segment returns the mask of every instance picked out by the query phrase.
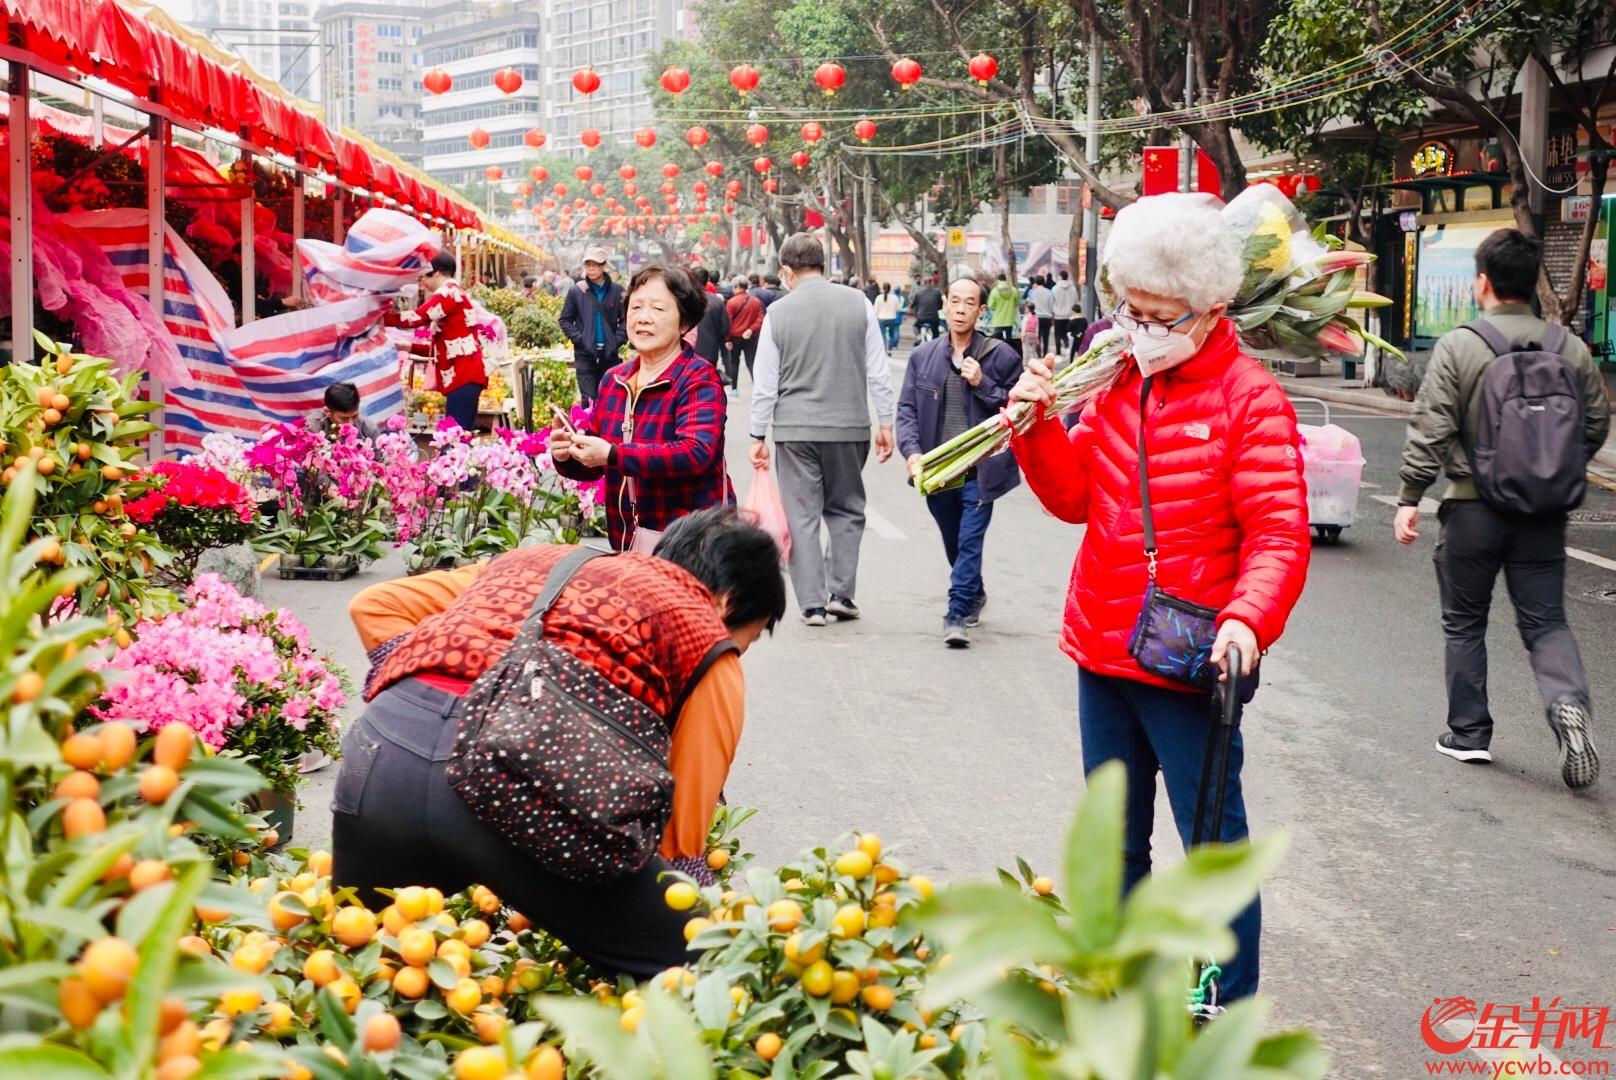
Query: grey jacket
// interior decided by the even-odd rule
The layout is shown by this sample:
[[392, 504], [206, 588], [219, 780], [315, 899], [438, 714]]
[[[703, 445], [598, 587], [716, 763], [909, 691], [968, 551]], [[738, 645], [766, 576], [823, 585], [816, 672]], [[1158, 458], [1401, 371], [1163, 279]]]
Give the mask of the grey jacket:
[[[1400, 503], [1416, 506], [1425, 492], [1444, 471], [1449, 480], [1446, 499], [1478, 499], [1472, 477], [1469, 456], [1479, 418], [1482, 376], [1495, 357], [1488, 345], [1476, 333], [1460, 327], [1439, 338], [1416, 400], [1416, 411], [1410, 422], [1400, 470]], [[1584, 388], [1584, 449], [1589, 460], [1602, 447], [1610, 429], [1610, 404], [1605, 384], [1584, 342], [1569, 334], [1563, 352]], [[1541, 341], [1547, 324], [1524, 303], [1502, 303], [1484, 314], [1515, 346]]]

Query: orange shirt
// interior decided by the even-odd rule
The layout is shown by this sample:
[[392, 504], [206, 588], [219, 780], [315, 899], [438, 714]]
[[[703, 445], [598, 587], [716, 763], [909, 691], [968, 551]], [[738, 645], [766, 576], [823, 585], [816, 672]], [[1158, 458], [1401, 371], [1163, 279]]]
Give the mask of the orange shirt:
[[[659, 850], [665, 859], [705, 856], [709, 827], [744, 727], [744, 675], [738, 656], [729, 653], [715, 662], [689, 694], [672, 728], [669, 767], [674, 779], [673, 810]], [[352, 600], [348, 610], [366, 652], [413, 630], [423, 620], [444, 610], [476, 580], [486, 562], [404, 578], [367, 587]], [[448, 690], [447, 680], [433, 680], [433, 684]], [[459, 694], [469, 684], [460, 679]]]

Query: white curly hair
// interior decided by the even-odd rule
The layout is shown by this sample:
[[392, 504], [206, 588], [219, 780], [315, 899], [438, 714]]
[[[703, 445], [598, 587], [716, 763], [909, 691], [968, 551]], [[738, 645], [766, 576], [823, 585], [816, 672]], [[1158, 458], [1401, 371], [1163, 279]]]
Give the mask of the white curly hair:
[[1205, 195], [1171, 193], [1142, 198], [1119, 211], [1110, 229], [1104, 251], [1106, 275], [1112, 288], [1124, 294], [1134, 289], [1182, 299], [1197, 313], [1234, 298], [1244, 275], [1238, 243], [1225, 226], [1215, 200]]

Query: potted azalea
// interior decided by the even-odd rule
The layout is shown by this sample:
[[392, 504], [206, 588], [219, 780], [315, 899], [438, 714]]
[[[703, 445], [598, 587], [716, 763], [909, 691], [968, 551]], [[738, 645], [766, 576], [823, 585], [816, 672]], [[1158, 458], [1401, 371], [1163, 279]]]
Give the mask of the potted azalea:
[[267, 788], [257, 801], [284, 839], [291, 835], [300, 757], [312, 751], [338, 754], [340, 713], [348, 701], [345, 673], [326, 656], [311, 649], [306, 628], [286, 610], [272, 610], [241, 594], [216, 575], [204, 573], [186, 590], [187, 608], [140, 624], [134, 640], [97, 664], [108, 685], [91, 712], [97, 720], [127, 722], [144, 735], [174, 722], [188, 726], [211, 751], [247, 759], [265, 778]]
[[273, 427], [247, 453], [248, 466], [268, 476], [277, 510], [274, 524], [259, 535], [255, 544], [261, 551], [281, 553], [280, 575], [339, 579], [357, 572], [361, 564], [379, 558], [387, 531], [383, 513], [386, 496], [375, 446], [351, 425], [343, 425], [333, 437], [302, 423]]
[[147, 472], [148, 491], [124, 506], [126, 516], [152, 533], [175, 552], [175, 559], [159, 573], [165, 584], [178, 588], [188, 587], [195, 579], [199, 560], [206, 551], [246, 543], [253, 535], [258, 510], [246, 488], [222, 470], [194, 458], [186, 461], [159, 461]]

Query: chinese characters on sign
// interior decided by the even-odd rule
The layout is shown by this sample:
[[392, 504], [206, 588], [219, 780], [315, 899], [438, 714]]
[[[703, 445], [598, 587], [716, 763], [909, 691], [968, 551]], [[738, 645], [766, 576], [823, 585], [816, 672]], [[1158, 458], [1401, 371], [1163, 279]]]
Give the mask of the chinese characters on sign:
[[1451, 144], [1433, 140], [1423, 144], [1415, 151], [1410, 160], [1412, 175], [1416, 177], [1452, 175], [1454, 165], [1455, 151]]
[[1421, 1035], [1430, 1050], [1443, 1054], [1456, 1054], [1464, 1051], [1537, 1050], [1562, 1050], [1568, 1047], [1602, 1051], [1616, 1047], [1616, 1030], [1611, 1006], [1569, 1006], [1557, 997], [1546, 1003], [1535, 995], [1527, 1005], [1503, 1005], [1460, 997], [1435, 1000], [1421, 1018]]
[[1545, 147], [1545, 182], [1550, 187], [1564, 189], [1575, 185], [1577, 181], [1576, 170], [1578, 155], [1577, 133], [1574, 127], [1551, 129]]

